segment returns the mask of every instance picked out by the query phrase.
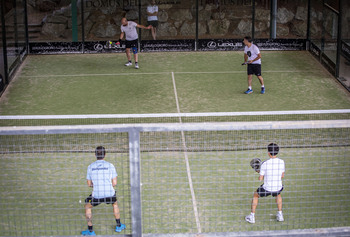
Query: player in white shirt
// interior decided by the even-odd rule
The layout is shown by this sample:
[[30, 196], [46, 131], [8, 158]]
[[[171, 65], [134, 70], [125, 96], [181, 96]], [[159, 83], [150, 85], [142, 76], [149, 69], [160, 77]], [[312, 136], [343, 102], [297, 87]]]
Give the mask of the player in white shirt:
[[265, 93], [264, 81], [262, 76], [261, 75], [261, 55], [260, 51], [258, 47], [252, 43], [252, 41], [251, 37], [247, 36], [245, 36], [243, 42], [245, 46], [244, 51], [244, 63], [248, 65], [247, 69], [248, 79], [248, 90], [244, 92], [246, 93], [244, 94], [249, 94], [253, 93], [252, 86], [252, 78], [253, 74], [257, 76], [260, 82], [261, 86], [261, 94]]
[[281, 192], [283, 191], [282, 178], [284, 178], [285, 170], [285, 165], [284, 161], [276, 157], [279, 151], [279, 146], [273, 142], [268, 145], [268, 154], [270, 158], [261, 164], [259, 180], [265, 183], [259, 187], [255, 192], [253, 198], [251, 206], [251, 214], [245, 217], [245, 220], [250, 223], [255, 223], [255, 212], [258, 202], [259, 197], [266, 197], [270, 195], [276, 197], [276, 201], [278, 210], [276, 217], [278, 221], [284, 221], [282, 210], [282, 201]]
[[104, 147], [100, 146], [96, 148], [95, 153], [97, 160], [88, 166], [87, 173], [87, 183], [89, 187], [93, 188], [93, 192], [89, 197], [85, 199], [85, 214], [88, 225], [88, 230], [82, 231], [82, 235], [96, 235], [93, 230], [92, 219], [92, 208], [102, 203], [112, 204], [113, 208], [113, 212], [117, 223], [115, 231], [120, 232], [127, 227], [120, 222], [120, 213], [117, 201], [116, 192], [114, 188], [117, 184], [117, 173], [114, 165], [104, 160], [106, 152]]
[[150, 5], [147, 7], [148, 23], [150, 25], [152, 25], [152, 29], [151, 30], [153, 39], [156, 40], [156, 29], [158, 26], [158, 16], [157, 18], [158, 12], [158, 7], [155, 0], [152, 0]]
[[124, 65], [126, 66], [130, 66], [132, 65], [131, 58], [131, 54], [130, 49], [132, 48], [134, 56], [135, 64], [135, 68], [137, 69], [139, 68], [138, 61], [138, 39], [137, 28], [147, 29], [151, 29], [153, 27], [150, 25], [147, 27], [138, 24], [132, 21], [128, 21], [126, 18], [122, 18], [121, 23], [121, 33], [120, 38], [117, 44], [119, 45], [124, 37], [125, 34], [126, 44], [126, 53], [128, 61], [129, 62]]

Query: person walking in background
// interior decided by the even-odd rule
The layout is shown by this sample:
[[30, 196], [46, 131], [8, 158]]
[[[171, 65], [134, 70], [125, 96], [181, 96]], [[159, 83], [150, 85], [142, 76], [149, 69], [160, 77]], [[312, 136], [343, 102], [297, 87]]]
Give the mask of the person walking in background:
[[150, 5], [147, 8], [148, 21], [148, 25], [152, 25], [152, 29], [151, 29], [153, 40], [156, 40], [156, 32], [158, 25], [158, 7], [155, 0], [152, 0]]

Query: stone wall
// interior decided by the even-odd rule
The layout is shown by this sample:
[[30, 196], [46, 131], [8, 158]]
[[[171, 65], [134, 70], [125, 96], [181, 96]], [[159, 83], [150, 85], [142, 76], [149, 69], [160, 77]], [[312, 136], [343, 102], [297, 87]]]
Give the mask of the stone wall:
[[[251, 35], [252, 13], [251, 6], [237, 5], [232, 5], [222, 6], [208, 3], [204, 3], [199, 6], [199, 32], [200, 38], [241, 38], [245, 35]], [[125, 16], [130, 20], [139, 21], [139, 17], [138, 6], [121, 6], [116, 0], [103, 4], [102, 0], [91, 0], [89, 1], [84, 1], [84, 27], [86, 40], [98, 40], [115, 39], [119, 37], [120, 31], [120, 19]], [[66, 39], [71, 39], [72, 31], [72, 14], [70, 0], [28, 0], [29, 19], [34, 19], [41, 24], [41, 39], [47, 40], [58, 41]], [[195, 6], [192, 1], [186, 1], [182, 0], [182, 4], [159, 4], [159, 16], [158, 39], [179, 39], [194, 38], [196, 27], [195, 21], [196, 15]], [[303, 6], [296, 6], [299, 4], [292, 4], [289, 6], [279, 6], [277, 14], [277, 38], [305, 38], [307, 26], [307, 8]], [[264, 6], [257, 5], [255, 15], [255, 36], [261, 38], [269, 38], [270, 16], [270, 11]], [[311, 32], [316, 35], [321, 33], [322, 25], [322, 11], [312, 10], [312, 17]], [[78, 0], [78, 16], [77, 21], [79, 34], [81, 34], [81, 27], [82, 21], [80, 11], [81, 2]], [[141, 15], [141, 24], [147, 25], [146, 5], [143, 5]], [[150, 30], [142, 30], [142, 39], [151, 39]]]

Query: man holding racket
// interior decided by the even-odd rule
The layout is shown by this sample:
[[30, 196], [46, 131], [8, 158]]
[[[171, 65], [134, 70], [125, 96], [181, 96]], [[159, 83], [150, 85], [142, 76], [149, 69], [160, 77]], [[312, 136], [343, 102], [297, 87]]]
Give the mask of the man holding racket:
[[282, 210], [282, 201], [281, 192], [283, 191], [282, 178], [284, 178], [285, 170], [285, 164], [283, 160], [276, 157], [279, 151], [279, 146], [273, 142], [268, 145], [268, 154], [270, 158], [262, 163], [259, 170], [255, 170], [260, 173], [259, 181], [264, 181], [264, 184], [259, 187], [254, 193], [253, 198], [251, 205], [251, 214], [245, 217], [245, 220], [250, 223], [255, 223], [255, 211], [258, 204], [259, 198], [266, 197], [271, 195], [276, 198], [276, 200], [278, 211], [276, 217], [277, 221], [281, 222], [284, 221]]
[[253, 93], [252, 86], [252, 78], [253, 74], [257, 76], [260, 82], [261, 86], [261, 94], [265, 94], [265, 90], [263, 78], [261, 75], [261, 55], [260, 51], [258, 47], [252, 43], [252, 41], [251, 37], [247, 36], [245, 36], [243, 42], [245, 46], [244, 53], [244, 62], [242, 65], [248, 64], [247, 70], [248, 76], [248, 90], [244, 92], [246, 93], [244, 94], [249, 94]]
[[138, 24], [132, 21], [128, 21], [126, 18], [122, 18], [121, 23], [121, 33], [118, 43], [117, 41], [117, 45], [120, 45], [121, 41], [124, 37], [125, 34], [126, 42], [126, 54], [128, 61], [125, 65], [126, 66], [132, 66], [131, 55], [130, 49], [132, 48], [133, 54], [134, 54], [135, 66], [136, 69], [139, 69], [138, 60], [138, 36], [136, 28], [149, 29], [153, 27], [150, 25], [147, 27]]

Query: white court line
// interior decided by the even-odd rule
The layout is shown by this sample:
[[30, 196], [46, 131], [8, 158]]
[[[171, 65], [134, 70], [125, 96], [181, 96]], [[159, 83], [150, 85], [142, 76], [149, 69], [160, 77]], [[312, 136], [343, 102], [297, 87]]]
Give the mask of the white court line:
[[[240, 73], [244, 73], [248, 72], [245, 70], [241, 70], [243, 71], [227, 71], [209, 72], [174, 72], [177, 74], [229, 74]], [[314, 70], [298, 70], [300, 71], [294, 70], [276, 71], [266, 71], [262, 70], [263, 73], [296, 73], [300, 72], [298, 73], [318, 72], [320, 71]]]
[[33, 78], [37, 77], [41, 78], [42, 77], [84, 77], [101, 76], [115, 76], [140, 75], [155, 75], [170, 74], [170, 72], [157, 72], [153, 73], [119, 73], [101, 74], [71, 74], [63, 75], [65, 74], [57, 75], [42, 75], [30, 76], [20, 75], [20, 77], [30, 78], [35, 77]]
[[[192, 201], [196, 222], [198, 233], [201, 233], [201, 226], [200, 224], [198, 211], [196, 199], [194, 191], [191, 173], [188, 156], [187, 152], [187, 148], [186, 143], [185, 136], [183, 131], [181, 131], [182, 140], [182, 144], [184, 149], [184, 153], [186, 166], [190, 189], [191, 193]], [[175, 79], [174, 72], [172, 72], [172, 80], [174, 89], [175, 99], [176, 101], [177, 111], [180, 115], [180, 110], [179, 102], [177, 92]], [[182, 121], [181, 116], [179, 116], [179, 120], [182, 125]]]
[[[241, 71], [227, 71], [207, 72], [204, 71], [200, 72], [160, 72], [140, 73], [120, 73], [100, 74], [72, 74], [62, 75], [64, 74], [56, 75], [40, 75], [32, 76], [20, 75], [20, 77], [27, 78], [37, 78], [58, 77], [84, 77], [105, 76], [118, 76], [139, 75], [161, 75], [173, 73], [180, 74], [229, 74], [242, 73], [246, 73], [246, 69]], [[307, 73], [318, 72], [320, 71], [314, 70], [287, 70], [285, 71], [263, 71], [263, 73]]]

